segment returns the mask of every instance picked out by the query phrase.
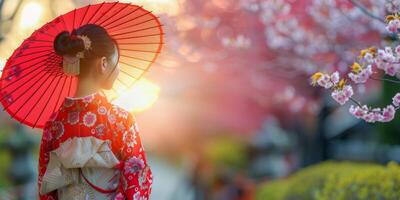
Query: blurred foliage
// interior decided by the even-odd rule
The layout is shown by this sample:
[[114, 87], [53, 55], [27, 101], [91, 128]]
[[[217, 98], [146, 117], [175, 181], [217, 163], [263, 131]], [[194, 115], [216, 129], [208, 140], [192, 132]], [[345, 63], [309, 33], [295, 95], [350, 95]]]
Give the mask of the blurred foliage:
[[266, 184], [261, 185], [256, 193], [256, 199], [259, 200], [269, 199], [272, 200], [281, 200], [285, 199], [285, 196], [288, 192], [290, 180], [286, 179], [281, 179], [283, 180], [276, 180], [272, 182], [270, 182]]
[[246, 166], [247, 162], [247, 149], [246, 144], [242, 141], [236, 138], [227, 136], [221, 136], [213, 139], [208, 143], [206, 147], [205, 152], [206, 159], [210, 161], [214, 165], [222, 167], [227, 167], [235, 169], [242, 169]]
[[[13, 128], [9, 126], [5, 125], [1, 125], [0, 134], [0, 184], [0, 188], [6, 188], [11, 186], [12, 185], [10, 181], [8, 176], [9, 172], [10, 169], [9, 169], [11, 161], [11, 157], [5, 145], [5, 143], [8, 139], [11, 133], [12, 135], [13, 133]], [[35, 145], [37, 146], [33, 149], [33, 153], [35, 160], [37, 160], [39, 155], [39, 145]], [[36, 138], [40, 142], [41, 136], [42, 135], [35, 132], [32, 132], [28, 134], [33, 134]], [[30, 131], [30, 128], [26, 130]]]
[[3, 142], [8, 138], [9, 134], [9, 129], [5, 128], [1, 128], [3, 129], [0, 129], [0, 170], [0, 188], [10, 186], [10, 183], [7, 176], [8, 175], [8, 171], [10, 160], [11, 159], [8, 152], [4, 149]]
[[394, 162], [389, 163], [387, 167], [376, 164], [364, 163], [342, 162], [327, 161], [321, 164], [308, 167], [296, 173], [292, 176], [284, 180], [278, 180], [263, 184], [258, 189], [256, 199], [281, 200], [345, 200], [350, 199], [354, 200], [375, 199], [400, 199], [400, 167]]

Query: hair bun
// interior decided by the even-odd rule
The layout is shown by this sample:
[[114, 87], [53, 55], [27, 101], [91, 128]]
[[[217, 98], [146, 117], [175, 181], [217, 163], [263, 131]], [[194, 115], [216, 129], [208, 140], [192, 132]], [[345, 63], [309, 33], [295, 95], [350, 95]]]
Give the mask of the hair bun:
[[71, 35], [68, 31], [64, 31], [60, 33], [55, 37], [55, 38], [53, 46], [56, 53], [56, 54], [61, 56], [68, 55], [75, 55], [79, 52], [85, 50], [84, 41], [75, 35]]

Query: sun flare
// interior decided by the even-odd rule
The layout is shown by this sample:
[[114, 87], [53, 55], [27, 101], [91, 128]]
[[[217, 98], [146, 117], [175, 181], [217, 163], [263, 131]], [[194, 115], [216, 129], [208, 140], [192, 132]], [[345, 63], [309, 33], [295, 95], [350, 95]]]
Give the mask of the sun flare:
[[24, 6], [22, 12], [21, 11], [20, 26], [23, 28], [30, 28], [36, 26], [42, 17], [43, 11], [42, 5], [36, 2], [30, 2]]
[[154, 83], [150, 81], [145, 79], [141, 79], [131, 88], [122, 94], [116, 99], [112, 102], [118, 105], [131, 112], [140, 112], [149, 108], [155, 103], [159, 96], [160, 87]]

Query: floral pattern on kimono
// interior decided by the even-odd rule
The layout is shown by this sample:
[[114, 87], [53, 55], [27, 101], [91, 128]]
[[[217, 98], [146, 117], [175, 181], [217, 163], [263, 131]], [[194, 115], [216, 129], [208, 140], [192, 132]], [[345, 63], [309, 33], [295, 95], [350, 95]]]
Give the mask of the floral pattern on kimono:
[[[102, 93], [98, 92], [80, 98], [66, 97], [60, 109], [51, 116], [44, 128], [40, 148], [38, 185], [39, 191], [43, 183], [50, 158], [50, 153], [55, 151], [72, 139], [81, 138], [93, 138], [110, 142], [110, 147], [113, 153], [120, 162], [113, 167], [120, 171], [120, 178], [119, 183], [111, 199], [120, 200], [124, 199], [133, 200], [145, 200], [149, 199], [153, 177], [152, 172], [146, 158], [145, 150], [142, 144], [137, 123], [133, 115], [127, 111], [117, 106], [110, 103]], [[58, 193], [56, 189], [43, 194], [39, 193], [39, 200], [58, 200]]]

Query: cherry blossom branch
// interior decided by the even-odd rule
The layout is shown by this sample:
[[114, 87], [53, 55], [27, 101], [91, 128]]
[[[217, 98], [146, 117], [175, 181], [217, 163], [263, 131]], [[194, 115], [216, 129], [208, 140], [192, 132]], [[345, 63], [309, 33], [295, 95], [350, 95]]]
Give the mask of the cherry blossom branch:
[[[354, 93], [351, 85], [346, 84], [346, 79], [340, 79], [339, 73], [337, 71], [331, 74], [325, 74], [321, 72], [318, 72], [311, 76], [311, 81], [312, 85], [316, 86], [317, 85], [326, 89], [331, 89], [332, 91], [331, 95], [333, 99], [341, 105], [344, 105], [349, 100], [353, 102], [357, 106], [351, 105], [348, 111], [355, 117], [371, 123], [378, 122], [388, 122], [394, 119], [396, 111], [400, 105], [400, 93], [397, 93], [392, 99], [392, 103], [383, 108], [371, 108], [366, 105], [363, 105], [358, 101], [352, 97]], [[364, 72], [368, 71], [367, 78], [372, 73], [369, 66], [368, 70], [358, 69]], [[364, 79], [355, 79], [353, 77], [351, 78], [355, 80], [360, 81], [360, 80], [364, 81]], [[360, 74], [353, 74], [354, 76], [358, 76]], [[355, 65], [356, 67], [360, 67], [359, 65]], [[354, 66], [353, 64], [353, 69], [355, 69]]]
[[[311, 76], [312, 85], [321, 87], [332, 90], [331, 97], [342, 106], [349, 100], [355, 104], [350, 106], [349, 111], [354, 117], [365, 120], [367, 122], [388, 122], [394, 119], [395, 113], [400, 107], [400, 91], [394, 95], [390, 104], [383, 108], [375, 108], [364, 105], [352, 97], [354, 93], [351, 85], [346, 83], [346, 79], [340, 79], [339, 73], [337, 71], [330, 74], [319, 72], [316, 73]], [[364, 84], [370, 79], [372, 80], [385, 81], [398, 84], [400, 80], [395, 80], [388, 78], [378, 78], [371, 75], [377, 73], [372, 70], [373, 66], [381, 70], [386, 74], [390, 76], [395, 76], [399, 77], [400, 73], [400, 45], [394, 48], [389, 46], [382, 49], [379, 49], [372, 47], [361, 50], [358, 59], [350, 66], [351, 70], [347, 75], [355, 84]], [[369, 16], [382, 22], [386, 23], [386, 30], [391, 33], [396, 34], [400, 33], [400, 17], [399, 13], [386, 16], [385, 20], [383, 20], [373, 14], [355, 0], [348, 0], [354, 5]]]
[[380, 17], [375, 15], [372, 13], [366, 8], [358, 2], [354, 0], [349, 0], [349, 2], [353, 4], [356, 7], [360, 9], [360, 11], [361, 11], [365, 14], [373, 19], [377, 20], [383, 23], [385, 23], [385, 21], [381, 18]]
[[356, 100], [352, 97], [350, 97], [350, 100], [359, 106], [362, 107], [362, 104], [360, 102]]
[[369, 78], [373, 80], [382, 81], [387, 81], [393, 83], [400, 83], [400, 81], [390, 79], [384, 78], [377, 78], [370, 76]]

